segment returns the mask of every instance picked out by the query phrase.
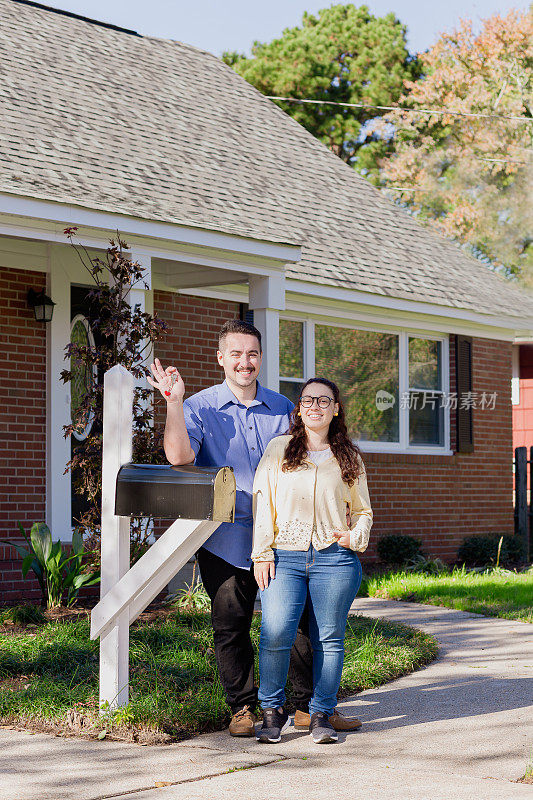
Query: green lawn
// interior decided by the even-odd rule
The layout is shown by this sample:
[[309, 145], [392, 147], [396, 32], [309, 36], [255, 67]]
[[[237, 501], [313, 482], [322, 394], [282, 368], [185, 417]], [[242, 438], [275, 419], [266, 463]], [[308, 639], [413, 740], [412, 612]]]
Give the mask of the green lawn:
[[533, 567], [526, 572], [518, 573], [500, 569], [488, 570], [482, 573], [456, 569], [452, 572], [431, 576], [410, 572], [399, 572], [370, 577], [367, 582], [369, 596], [384, 597], [400, 600], [405, 599], [498, 617], [533, 623]]
[[[97, 715], [98, 643], [89, 640], [89, 625], [86, 619], [67, 622], [50, 622], [4, 635], [0, 642], [0, 719], [4, 723], [20, 724], [37, 730], [50, 729], [86, 733], [91, 736], [111, 735], [144, 741], [151, 731], [153, 741], [175, 741], [193, 734], [225, 727], [228, 715], [217, 673], [213, 651], [213, 642], [209, 614], [193, 613], [171, 613], [165, 619], [149, 624], [143, 623], [132, 628], [130, 658], [130, 704], [102, 724]], [[378, 685], [410, 672], [432, 660], [437, 652], [437, 644], [432, 637], [402, 625], [360, 617], [351, 617], [346, 638], [346, 657], [341, 689], [343, 696]], [[260, 619], [257, 615], [253, 624], [253, 636], [257, 647]]]

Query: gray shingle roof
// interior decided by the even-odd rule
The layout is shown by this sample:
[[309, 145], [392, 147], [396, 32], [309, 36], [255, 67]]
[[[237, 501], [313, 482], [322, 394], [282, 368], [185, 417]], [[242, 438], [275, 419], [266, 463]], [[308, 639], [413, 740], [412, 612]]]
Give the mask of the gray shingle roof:
[[491, 314], [533, 318], [533, 294], [512, 285], [463, 252], [451, 242], [425, 228], [382, 195], [295, 122], [212, 54], [169, 40], [136, 36], [10, 0], [0, 0], [0, 191], [77, 203], [91, 208], [180, 223], [265, 240], [302, 244], [302, 262], [287, 268], [288, 277], [395, 297], [469, 309]]

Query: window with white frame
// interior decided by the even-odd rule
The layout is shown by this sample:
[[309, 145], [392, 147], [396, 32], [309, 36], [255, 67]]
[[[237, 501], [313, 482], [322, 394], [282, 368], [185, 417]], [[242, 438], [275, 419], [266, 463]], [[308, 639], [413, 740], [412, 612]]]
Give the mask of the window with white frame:
[[354, 438], [366, 441], [399, 442], [399, 343], [397, 334], [315, 324], [315, 370], [317, 374], [335, 382], [339, 387], [343, 401], [348, 430]]
[[280, 391], [294, 402], [298, 399], [303, 382], [314, 375], [331, 379], [340, 387], [349, 433], [362, 444], [381, 449], [415, 449], [419, 448], [442, 449], [446, 446], [449, 427], [445, 398], [447, 383], [447, 338], [443, 336], [429, 336], [403, 331], [377, 331], [315, 322], [311, 320], [281, 319], [280, 324]]
[[416, 445], [444, 445], [444, 395], [442, 385], [442, 341], [410, 336], [408, 353], [409, 359], [409, 384], [408, 407], [409, 415], [409, 444]]
[[306, 379], [304, 375], [304, 323], [299, 321], [280, 319], [280, 345], [279, 354], [280, 392], [296, 404], [299, 397], [301, 388]]

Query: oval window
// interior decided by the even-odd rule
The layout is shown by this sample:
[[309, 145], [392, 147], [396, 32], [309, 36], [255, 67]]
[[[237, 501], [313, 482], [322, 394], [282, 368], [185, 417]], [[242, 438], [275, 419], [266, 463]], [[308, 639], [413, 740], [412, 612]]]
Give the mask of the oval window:
[[[90, 433], [94, 419], [93, 411], [85, 413], [85, 418], [80, 419], [79, 409], [84, 396], [88, 393], [92, 393], [96, 383], [97, 373], [96, 365], [92, 367], [71, 359], [70, 367], [72, 376], [71, 385], [71, 419], [72, 423], [78, 422], [77, 428], [73, 432], [73, 436], [79, 441], [86, 439]], [[84, 315], [77, 314], [71, 322], [71, 343], [83, 347], [94, 348], [95, 344], [93, 335], [88, 320]]]

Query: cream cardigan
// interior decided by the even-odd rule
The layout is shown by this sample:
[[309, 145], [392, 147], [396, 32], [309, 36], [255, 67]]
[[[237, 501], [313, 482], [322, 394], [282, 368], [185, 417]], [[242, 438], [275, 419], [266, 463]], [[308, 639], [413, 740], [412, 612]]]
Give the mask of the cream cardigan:
[[350, 548], [362, 553], [367, 547], [373, 519], [364, 465], [360, 458], [360, 464], [363, 471], [351, 487], [342, 480], [340, 467], [334, 455], [317, 466], [306, 458], [302, 466], [293, 471], [283, 472], [281, 468], [286, 446], [291, 437], [286, 434], [270, 440], [256, 471], [253, 487], [254, 526], [253, 537], [252, 561], [257, 562], [274, 560], [273, 548], [288, 550], [307, 550], [311, 542], [318, 551], [337, 541], [334, 532], [348, 531], [345, 511], [350, 511], [351, 521]]

